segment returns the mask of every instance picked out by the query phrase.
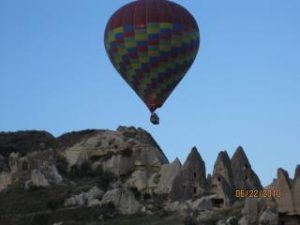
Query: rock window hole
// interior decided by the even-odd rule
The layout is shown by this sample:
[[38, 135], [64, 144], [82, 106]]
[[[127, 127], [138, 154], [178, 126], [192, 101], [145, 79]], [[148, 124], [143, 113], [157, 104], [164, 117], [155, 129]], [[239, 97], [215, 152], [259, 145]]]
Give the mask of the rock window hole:
[[194, 187], [193, 189], [193, 193], [196, 194], [197, 194], [197, 187]]

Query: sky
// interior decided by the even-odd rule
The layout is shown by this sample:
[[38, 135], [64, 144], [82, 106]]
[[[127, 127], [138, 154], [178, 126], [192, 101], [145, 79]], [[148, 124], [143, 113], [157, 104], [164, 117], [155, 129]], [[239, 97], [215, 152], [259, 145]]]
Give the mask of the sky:
[[149, 113], [146, 107], [116, 72], [109, 60], [104, 49], [103, 34], [106, 24], [110, 17], [117, 9], [131, 1], [119, 0], [108, 1], [96, 0], [85, 1], [81, 0], [0, 0], [0, 131], [35, 130], [46, 130], [56, 136], [70, 131], [90, 128], [114, 130], [120, 125], [141, 127], [150, 132], [159, 144], [171, 162], [177, 157], [183, 162], [193, 146], [196, 146], [206, 163], [207, 171], [211, 173], [218, 153], [222, 150], [227, 150], [230, 157], [239, 145], [243, 147], [253, 167], [265, 186], [276, 177], [277, 167], [284, 167], [293, 178], [296, 165], [300, 163], [300, 22], [300, 0], [267, 0], [239, 1], [235, 0], [221, 1], [175, 0], [194, 15], [200, 28], [201, 38], [201, 45], [199, 53], [192, 67], [161, 109], [157, 110], [161, 120], [160, 126], [153, 126], [149, 121]]

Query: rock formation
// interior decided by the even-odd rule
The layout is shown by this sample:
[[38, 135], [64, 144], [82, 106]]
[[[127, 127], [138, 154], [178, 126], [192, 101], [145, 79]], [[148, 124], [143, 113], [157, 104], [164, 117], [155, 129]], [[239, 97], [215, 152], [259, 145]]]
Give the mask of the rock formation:
[[3, 171], [5, 172], [1, 172], [0, 175], [0, 193], [3, 189], [4, 191], [12, 182], [12, 178], [10, 173]]
[[142, 207], [142, 206], [135, 198], [135, 197], [132, 192], [126, 189], [120, 188], [115, 188], [105, 193], [100, 204], [101, 205], [103, 205], [111, 203], [119, 210], [121, 214], [125, 214], [128, 215], [137, 213]]
[[100, 199], [101, 199], [104, 194], [105, 193], [96, 186], [95, 186], [86, 192], [83, 192], [79, 194], [71, 196], [64, 201], [64, 206], [66, 207], [83, 206], [87, 205], [88, 206], [94, 206], [99, 205], [101, 204], [99, 200]]
[[136, 188], [140, 191], [149, 191], [149, 178], [155, 173], [159, 172], [161, 166], [169, 162], [160, 148], [148, 133], [141, 129], [136, 129], [132, 127], [128, 128], [121, 127], [116, 131], [96, 132], [91, 136], [76, 143], [65, 150], [65, 156], [68, 162], [69, 170], [73, 167], [79, 167], [88, 162], [93, 171], [96, 171], [100, 166], [102, 170], [113, 173], [116, 177], [127, 177], [127, 184], [129, 187]]
[[[271, 189], [280, 191], [280, 196], [273, 199], [274, 204], [271, 200], [265, 201], [269, 207], [272, 206], [276, 209], [279, 214], [279, 224], [300, 224], [300, 210], [299, 212], [300, 204], [300, 179], [296, 174], [294, 179], [290, 179], [288, 172], [281, 168], [279, 168], [277, 172], [277, 177], [274, 181], [268, 188]], [[297, 165], [296, 171], [299, 169]]]
[[170, 164], [168, 164], [162, 165], [159, 173], [154, 175], [152, 179], [154, 181], [152, 181], [154, 189], [154, 192], [158, 194], [169, 194], [171, 191], [173, 186], [173, 182], [174, 180], [181, 170], [181, 166], [182, 166], [178, 158], [177, 158]]
[[257, 224], [258, 219], [259, 215], [259, 208], [257, 199], [253, 199], [249, 198], [245, 200], [245, 204], [244, 208], [242, 212], [243, 216], [240, 221], [239, 224], [244, 225], [252, 225]]
[[246, 198], [245, 200], [244, 207], [242, 210], [242, 215], [243, 215], [239, 222], [239, 225], [254, 225], [258, 224], [260, 220], [263, 221], [264, 221], [270, 218], [266, 218], [268, 214], [266, 213], [263, 217], [262, 215], [265, 211], [267, 208], [266, 204], [264, 200], [265, 199], [253, 198]]
[[[236, 199], [234, 194], [237, 189], [262, 189], [261, 184], [248, 159], [243, 149], [239, 146], [230, 160], [226, 151], [220, 152], [214, 166], [213, 174], [206, 175], [205, 164], [195, 146], [191, 151], [183, 165], [176, 159], [170, 163], [159, 146], [148, 132], [140, 128], [128, 127], [119, 127], [116, 131], [108, 130], [88, 130], [68, 133], [56, 138], [44, 131], [26, 131], [11, 133], [0, 133], [0, 224], [28, 225], [35, 224], [86, 224], [75, 219], [87, 218], [90, 224], [98, 224], [97, 220], [105, 220], [117, 214], [132, 214], [141, 213], [149, 216], [169, 211], [179, 215], [188, 215], [188, 219], [184, 224], [237, 224], [237, 218], [240, 225], [259, 224], [276, 224], [276, 222], [297, 225], [300, 215], [300, 165], [296, 167], [294, 179], [290, 179], [286, 171], [279, 169], [277, 179], [267, 188], [280, 190], [282, 196], [278, 198], [262, 199], [245, 199], [245, 206], [242, 199]], [[15, 213], [19, 216], [12, 217]]]
[[5, 158], [0, 154], [0, 172], [2, 172], [6, 166], [5, 162]]
[[219, 207], [230, 206], [234, 199], [235, 188], [231, 164], [229, 157], [226, 151], [221, 151], [223, 152], [220, 152], [215, 163], [212, 177], [211, 192], [215, 194], [215, 198], [214, 201], [216, 206]]
[[171, 199], [175, 201], [182, 201], [194, 198], [195, 197], [203, 195], [206, 191], [207, 187], [206, 180], [206, 175], [205, 164], [195, 146], [191, 151], [180, 171], [176, 177], [173, 182], [171, 193]]
[[285, 213], [294, 212], [293, 194], [292, 192], [291, 181], [287, 172], [288, 171], [286, 171], [282, 169], [278, 169], [277, 176], [277, 180], [275, 181], [274, 188], [281, 191], [281, 196], [280, 198], [276, 198], [276, 201], [278, 205], [278, 211], [282, 213]]
[[294, 178], [293, 187], [292, 189], [294, 202], [295, 210], [295, 214], [300, 215], [300, 176], [299, 178], [298, 176]]
[[277, 212], [270, 209], [268, 209], [264, 211], [259, 218], [259, 224], [278, 225], [278, 220], [279, 220]]
[[295, 171], [294, 179], [299, 178], [300, 178], [300, 165], [297, 165]]
[[218, 176], [222, 176], [225, 180], [230, 186], [234, 186], [234, 183], [232, 169], [231, 163], [227, 152], [225, 151], [221, 151], [218, 156], [214, 166], [214, 169], [212, 178], [213, 180], [218, 178]]
[[51, 149], [41, 151], [31, 152], [21, 157], [19, 153], [10, 153], [8, 160], [9, 164], [10, 174], [11, 179], [15, 182], [19, 182], [24, 183], [25, 187], [29, 188], [30, 187], [37, 187], [42, 186], [44, 187], [49, 185], [49, 183], [59, 183], [63, 180], [60, 174], [59, 174], [55, 165], [55, 160], [54, 151]]
[[252, 170], [251, 165], [242, 147], [240, 145], [235, 152], [231, 159], [231, 163], [233, 172], [234, 181], [236, 189], [242, 190], [240, 189], [249, 190], [253, 189], [258, 190], [262, 190], [262, 186], [258, 177], [254, 171]]

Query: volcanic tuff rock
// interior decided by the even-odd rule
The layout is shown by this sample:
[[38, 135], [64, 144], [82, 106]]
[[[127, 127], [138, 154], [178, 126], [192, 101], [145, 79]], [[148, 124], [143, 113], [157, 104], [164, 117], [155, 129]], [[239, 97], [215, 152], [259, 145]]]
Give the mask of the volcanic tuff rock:
[[277, 208], [278, 212], [291, 215], [300, 215], [300, 179], [296, 175], [294, 179], [290, 179], [288, 172], [281, 168], [279, 168], [277, 172], [277, 179], [269, 186], [272, 188], [281, 192], [281, 197], [275, 199], [277, 204]]
[[131, 173], [137, 168], [141, 170], [158, 171], [161, 165], [169, 162], [159, 147], [148, 133], [141, 129], [129, 128], [128, 129], [120, 128], [116, 131], [112, 131], [100, 132], [75, 144], [65, 150], [65, 156], [68, 162], [69, 167], [76, 166], [80, 166], [85, 163], [90, 162], [93, 170], [100, 166], [101, 166], [104, 171], [109, 171], [118, 176], [122, 176]]
[[232, 171], [233, 171], [234, 182], [236, 189], [240, 189], [249, 190], [253, 189], [260, 190], [262, 189], [262, 186], [258, 177], [254, 171], [252, 170], [251, 165], [242, 147], [240, 146], [239, 146], [232, 157], [231, 160]]
[[12, 153], [9, 155], [8, 162], [11, 176], [14, 182], [19, 182], [24, 183], [26, 187], [32, 187], [47, 186], [51, 183], [56, 184], [61, 182], [63, 177], [59, 174], [55, 165], [56, 160], [54, 151], [50, 148], [49, 150], [30, 152], [26, 155], [22, 156], [18, 153]]
[[294, 174], [295, 179], [298, 178], [300, 178], [300, 165], [297, 165], [295, 171], [295, 176]]
[[5, 158], [0, 154], [0, 172], [3, 171], [6, 166], [5, 162]]
[[200, 198], [195, 200], [196, 201], [192, 202], [192, 206], [191, 206], [194, 211], [196, 211], [197, 210], [201, 212], [202, 211], [212, 210], [213, 208], [212, 196], [204, 196]]
[[[148, 215], [165, 210], [186, 213], [190, 215], [196, 215], [199, 224], [220, 224], [240, 218], [242, 201], [234, 197], [235, 189], [262, 189], [259, 179], [253, 170], [243, 149], [239, 147], [230, 160], [226, 151], [220, 152], [216, 161], [212, 175], [206, 175], [205, 164], [196, 148], [192, 149], [184, 164], [177, 159], [173, 162], [169, 163], [163, 152], [149, 133], [140, 128], [128, 127], [119, 127], [116, 131], [106, 130], [90, 130], [68, 133], [56, 138], [44, 131], [40, 132], [35, 131], [8, 133], [0, 133], [0, 225], [5, 224], [23, 225], [41, 224], [41, 222], [33, 223], [34, 219], [43, 218], [42, 224], [51, 225], [58, 223], [69, 224], [65, 221], [74, 221], [70, 224], [84, 224], [73, 218], [77, 214], [73, 211], [80, 210], [80, 219], [86, 218], [90, 221], [92, 217], [98, 218], [101, 213], [103, 219], [116, 213], [127, 214], [144, 213]], [[277, 216], [279, 221], [297, 221], [300, 214], [300, 168], [298, 164], [295, 174], [295, 179], [290, 179], [285, 171], [280, 169], [276, 180], [269, 188], [281, 190], [283, 197], [276, 199], [262, 199], [246, 200], [240, 224], [263, 223], [269, 223], [276, 220]], [[227, 217], [229, 210], [236, 217]], [[25, 203], [19, 205], [20, 199]], [[50, 218], [46, 223], [44, 218]], [[15, 213], [19, 217], [12, 217]]]
[[[2, 132], [0, 135], [0, 149], [4, 157], [0, 157], [0, 190], [6, 189], [8, 185], [15, 182], [19, 182], [27, 188], [38, 187], [44, 187], [50, 184], [61, 183], [63, 174], [73, 176], [88, 174], [111, 173], [118, 179], [118, 177], [126, 178], [128, 184], [141, 190], [146, 191], [149, 187], [148, 181], [153, 174], [159, 172], [162, 165], [167, 164], [168, 161], [163, 152], [149, 133], [139, 128], [129, 127], [119, 127], [117, 131], [101, 130], [89, 130], [69, 133], [56, 138], [46, 132], [30, 131], [26, 132], [6, 133]], [[5, 167], [8, 172], [1, 172]]]
[[246, 198], [245, 201], [244, 207], [242, 211], [242, 213], [243, 217], [240, 219], [239, 224], [242, 225], [254, 225], [258, 224], [258, 221], [260, 216], [264, 211], [266, 209], [266, 205], [263, 199], [251, 198]]
[[238, 225], [238, 223], [237, 219], [233, 216], [231, 217], [230, 217], [226, 220], [222, 220], [218, 221], [216, 225]]
[[0, 193], [3, 189], [4, 191], [12, 182], [12, 178], [10, 173], [5, 171], [3, 172], [1, 172], [0, 175]]
[[118, 208], [121, 214], [126, 214], [128, 215], [137, 213], [142, 207], [142, 206], [135, 198], [135, 197], [132, 192], [127, 189], [121, 188], [115, 188], [105, 193], [100, 204], [103, 205], [111, 203], [117, 208]]
[[264, 211], [259, 218], [259, 224], [278, 225], [278, 216], [277, 212], [270, 209], [268, 209]]
[[74, 195], [68, 198], [64, 201], [64, 206], [68, 207], [76, 206], [80, 206], [89, 205], [87, 206], [96, 205], [100, 205], [100, 201], [99, 200], [104, 194], [105, 193], [96, 186], [95, 186], [86, 192], [81, 192], [80, 194]]
[[293, 185], [293, 190], [292, 188], [294, 202], [295, 208], [295, 214], [300, 215], [300, 178], [296, 177], [298, 178], [295, 178]]
[[214, 166], [214, 169], [212, 178], [213, 180], [218, 179], [219, 176], [222, 176], [229, 185], [233, 187], [234, 185], [233, 174], [230, 159], [227, 152], [225, 151], [221, 151], [218, 156]]
[[174, 180], [171, 192], [171, 200], [177, 200], [182, 201], [190, 199], [194, 197], [203, 195], [206, 191], [207, 187], [206, 181], [206, 177], [205, 164], [200, 155], [196, 147], [193, 147], [190, 153], [180, 171]]
[[173, 186], [173, 182], [176, 177], [180, 171], [182, 166], [178, 158], [177, 158], [170, 164], [168, 164], [162, 165], [159, 173], [154, 175], [152, 179], [153, 179], [153, 185], [155, 188], [155, 193], [160, 194], [169, 194], [171, 191]]
[[234, 189], [235, 189], [232, 170], [231, 163], [228, 155], [226, 151], [221, 151], [223, 152], [220, 152], [215, 163], [212, 178], [211, 192], [217, 195], [215, 201], [219, 203], [216, 203], [219, 205], [230, 206], [234, 199]]
[[141, 129], [137, 129], [132, 127], [127, 128], [123, 127], [119, 127], [117, 131], [96, 132], [93, 135], [78, 142], [66, 149], [64, 154], [68, 163], [69, 171], [73, 167], [80, 167], [86, 163], [90, 164], [92, 171], [96, 171], [100, 168], [105, 172], [109, 172], [113, 174], [117, 177], [126, 177], [126, 184], [132, 188], [136, 188], [140, 191], [147, 191], [151, 188], [150, 185], [149, 180], [152, 175], [159, 172], [162, 165], [167, 164], [168, 161], [163, 152], [148, 132]]
[[289, 177], [288, 172], [280, 168], [277, 173], [277, 179], [274, 185], [275, 188], [276, 186], [276, 189], [280, 190], [282, 194], [282, 197], [280, 198], [276, 198], [276, 201], [278, 205], [278, 211], [284, 213], [292, 212], [294, 211], [293, 202], [293, 196], [291, 184], [291, 181]]

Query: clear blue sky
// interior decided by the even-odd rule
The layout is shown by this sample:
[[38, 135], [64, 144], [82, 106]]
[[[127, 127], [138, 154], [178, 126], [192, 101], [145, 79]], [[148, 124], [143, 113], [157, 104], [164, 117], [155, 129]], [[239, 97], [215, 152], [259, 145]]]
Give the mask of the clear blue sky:
[[277, 167], [285, 167], [293, 177], [296, 164], [300, 162], [300, 0], [211, 1], [181, 0], [176, 1], [192, 12], [199, 24], [201, 32], [201, 48], [197, 59], [185, 78], [160, 111], [161, 126], [152, 126], [149, 121], [149, 114], [145, 106], [114, 70], [105, 53], [103, 42], [103, 33], [106, 23], [113, 12], [129, 1], [121, 0], [108, 1], [96, 0], [83, 1], [75, 0], [0, 0], [0, 130], [7, 131], [34, 129], [46, 130], [57, 136], [65, 132], [89, 128], [102, 128], [115, 129], [120, 125], [131, 125], [141, 127], [151, 132], [171, 161], [177, 156], [184, 161], [192, 146], [196, 145], [205, 161], [209, 172], [212, 172], [213, 165], [219, 151], [226, 149], [231, 156], [239, 144], [243, 146], [254, 168], [264, 183], [269, 183], [275, 176]]

